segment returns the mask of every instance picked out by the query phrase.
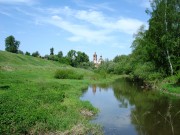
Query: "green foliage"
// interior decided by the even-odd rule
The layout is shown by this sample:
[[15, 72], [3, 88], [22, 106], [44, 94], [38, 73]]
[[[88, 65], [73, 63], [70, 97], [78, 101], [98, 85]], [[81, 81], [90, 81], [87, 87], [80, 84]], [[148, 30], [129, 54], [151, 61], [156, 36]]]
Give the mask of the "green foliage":
[[63, 52], [61, 51], [60, 50], [56, 56], [54, 53], [54, 48], [50, 48], [50, 55], [45, 55], [44, 58], [50, 60], [55, 61], [59, 61], [61, 63], [73, 66], [73, 67], [77, 67], [81, 68], [90, 69], [92, 70], [92, 66], [93, 67], [91, 63], [90, 64], [89, 59], [88, 55], [83, 52], [78, 51], [77, 53], [75, 50], [70, 50], [67, 54], [67, 56], [63, 57]]
[[35, 57], [39, 57], [40, 55], [38, 51], [35, 52], [31, 54], [33, 55], [31, 56]]
[[22, 54], [23, 56], [24, 52], [20, 50], [19, 50], [18, 49], [18, 54]]
[[85, 62], [89, 62], [89, 57], [87, 56], [88, 55], [83, 52], [78, 51], [77, 54], [76, 60], [77, 64], [80, 64], [84, 62], [87, 63]]
[[59, 51], [57, 55], [59, 59], [63, 58], [63, 52], [61, 51]]
[[113, 74], [119, 74], [119, 75], [123, 74], [127, 74], [131, 73], [133, 69], [132, 68], [132, 59], [131, 55], [119, 55], [121, 56], [116, 56], [113, 60], [113, 61], [106, 60], [99, 66], [97, 70], [100, 71], [105, 71], [106, 73]]
[[50, 55], [54, 55], [54, 48], [52, 48], [54, 47], [50, 48]]
[[56, 55], [45, 55], [45, 58], [49, 60], [56, 61], [58, 61], [58, 56]]
[[[0, 133], [3, 134], [26, 134], [31, 131], [31, 130], [34, 126], [38, 126], [40, 124], [44, 124], [40, 127], [36, 127], [36, 132], [40, 132], [42, 131], [46, 132], [48, 129], [52, 129], [56, 127], [58, 123], [56, 122], [52, 122], [52, 118], [55, 117], [48, 113], [47, 114], [47, 110], [52, 113], [54, 112], [49, 108], [41, 107], [41, 105], [46, 104], [48, 104], [55, 107], [55, 104], [63, 102], [63, 101], [65, 97], [63, 93], [59, 92], [54, 93], [50, 92], [45, 94], [40, 92], [36, 91], [36, 94], [31, 92], [28, 92], [20, 90], [18, 93], [14, 92], [9, 93], [2, 95], [0, 95], [1, 96], [0, 105], [0, 111], [1, 117], [0, 122], [1, 120], [0, 130], [1, 128]], [[61, 109], [61, 112], [66, 111], [65, 106], [59, 104], [58, 109]], [[35, 90], [32, 87], [31, 90]], [[32, 95], [28, 95], [28, 94], [28, 93]]]
[[127, 56], [128, 55], [119, 55], [121, 56], [116, 56], [113, 60], [113, 62], [118, 63], [124, 61], [125, 58], [126, 60]]
[[99, 66], [97, 70], [99, 73], [102, 72], [110, 73], [114, 73], [114, 71], [115, 63], [112, 61], [106, 60], [102, 62]]
[[161, 83], [163, 89], [169, 91], [167, 92], [176, 93], [180, 94], [180, 70], [177, 74], [169, 77], [167, 77], [162, 81], [162, 85]]
[[141, 26], [136, 34], [134, 34], [135, 39], [133, 42], [132, 46], [131, 46], [133, 50], [131, 55], [127, 56], [118, 56], [114, 58], [114, 62], [116, 62], [115, 69], [115, 74], [130, 74], [136, 77], [140, 78], [144, 80], [153, 80], [162, 79], [163, 77], [171, 75], [177, 73], [180, 68], [180, 55], [178, 50], [180, 50], [179, 39], [178, 35], [180, 34], [180, 30], [178, 18], [180, 18], [179, 9], [179, 5], [178, 1], [174, 0], [170, 1], [162, 0], [151, 0], [151, 10], [147, 10], [147, 13], [151, 16], [149, 20], [149, 29], [145, 30], [145, 26]]
[[63, 57], [61, 58], [60, 58], [57, 60], [61, 63], [65, 64], [70, 65], [70, 62], [68, 58], [67, 57]]
[[158, 80], [162, 78], [163, 77], [161, 73], [157, 72], [155, 72], [154, 66], [153, 64], [149, 62], [150, 63], [145, 63], [137, 65], [136, 66], [134, 72], [133, 70], [133, 74], [136, 78], [140, 78], [146, 81]]
[[31, 55], [30, 52], [25, 51], [27, 52], [24, 54], [30, 56]]
[[99, 75], [100, 73], [101, 77], [105, 78], [106, 80], [107, 74], [105, 70], [100, 70]]
[[20, 44], [20, 42], [15, 40], [14, 36], [10, 35], [12, 36], [7, 37], [5, 40], [5, 50], [9, 52], [16, 53], [18, 53], [18, 49]]
[[[145, 39], [150, 43], [151, 51], [148, 51], [149, 55], [152, 55], [149, 53], [151, 53], [155, 54], [151, 56], [151, 60], [155, 63], [156, 68], [159, 70], [163, 70], [166, 74], [167, 75], [172, 75], [174, 71], [172, 71], [177, 69], [175, 67], [179, 64], [176, 62], [179, 58], [179, 51], [175, 51], [180, 49], [178, 36], [180, 33], [179, 20], [176, 18], [180, 18], [179, 9], [179, 2], [175, 0], [167, 1], [169, 0], [164, 0], [162, 1], [158, 0], [154, 0], [151, 2], [152, 8], [152, 12], [150, 12], [151, 17], [149, 21], [149, 25], [150, 25], [149, 29], [146, 34], [147, 35]], [[176, 58], [176, 61], [172, 60]], [[171, 66], [172, 64], [172, 68], [171, 70]]]
[[57, 70], [54, 77], [58, 79], [75, 79], [79, 80], [83, 79], [83, 75], [78, 73], [71, 69], [61, 69]]
[[113, 61], [117, 64], [115, 64], [115, 68], [114, 71], [115, 69], [114, 73], [119, 74], [130, 74], [128, 73], [132, 72], [132, 62], [131, 57], [132, 59], [131, 55], [122, 55], [120, 56], [116, 56]]
[[76, 59], [77, 55], [76, 51], [74, 50], [70, 50], [67, 54], [67, 58], [68, 58], [71, 66], [76, 67], [77, 65]]
[[82, 62], [76, 67], [81, 68], [82, 68], [90, 70], [94, 70], [95, 68], [95, 66], [93, 62]]
[[177, 74], [177, 79], [176, 84], [179, 85], [180, 85], [180, 69], [179, 72]]
[[76, 52], [75, 50], [70, 50], [67, 54], [66, 58], [67, 57], [68, 58], [70, 65], [74, 67], [78, 67], [80, 65], [85, 62], [89, 62], [89, 57], [87, 56], [88, 55], [83, 52], [79, 52], [81, 51]]

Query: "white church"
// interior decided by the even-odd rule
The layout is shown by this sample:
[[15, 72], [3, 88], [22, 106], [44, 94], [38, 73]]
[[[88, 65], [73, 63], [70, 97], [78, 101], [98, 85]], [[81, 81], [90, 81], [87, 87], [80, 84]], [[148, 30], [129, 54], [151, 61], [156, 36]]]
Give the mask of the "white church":
[[97, 56], [96, 51], [93, 56], [93, 62], [95, 65], [95, 67], [97, 67], [103, 62], [102, 55], [100, 56], [99, 60], [97, 60]]

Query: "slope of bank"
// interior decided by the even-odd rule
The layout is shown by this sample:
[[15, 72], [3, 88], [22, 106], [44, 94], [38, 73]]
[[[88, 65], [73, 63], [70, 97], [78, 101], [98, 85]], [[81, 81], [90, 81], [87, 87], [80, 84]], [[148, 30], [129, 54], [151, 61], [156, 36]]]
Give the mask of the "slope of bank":
[[165, 78], [159, 83], [159, 89], [164, 93], [175, 96], [180, 97], [180, 71], [178, 74]]
[[[97, 132], [97, 128], [89, 124], [89, 120], [91, 116], [85, 115], [84, 112], [87, 112], [93, 114], [97, 113], [97, 109], [92, 106], [89, 102], [84, 101], [80, 101], [79, 97], [81, 96], [83, 90], [87, 88], [90, 83], [107, 82], [111, 81], [117, 77], [112, 76], [100, 75], [88, 70], [73, 68], [67, 65], [59, 64], [61, 63], [46, 60], [39, 58], [35, 58], [31, 56], [25, 56], [25, 55], [9, 53], [9, 52], [0, 51], [0, 124], [0, 134], [45, 134], [51, 133], [60, 134], [62, 133], [69, 134], [78, 132], [79, 133], [85, 134], [89, 132], [93, 133]], [[65, 79], [54, 79], [55, 71], [60, 69], [70, 69], [79, 74], [83, 75], [83, 80]]]
[[[144, 83], [143, 84], [141, 87], [145, 89], [154, 89], [160, 91], [162, 93], [175, 96], [178, 97], [180, 97], [180, 72], [176, 74], [165, 78], [150, 80], [139, 79], [138, 77], [138, 79], [136, 78], [135, 80], [139, 80]], [[131, 76], [129, 77], [133, 80], [135, 79]]]

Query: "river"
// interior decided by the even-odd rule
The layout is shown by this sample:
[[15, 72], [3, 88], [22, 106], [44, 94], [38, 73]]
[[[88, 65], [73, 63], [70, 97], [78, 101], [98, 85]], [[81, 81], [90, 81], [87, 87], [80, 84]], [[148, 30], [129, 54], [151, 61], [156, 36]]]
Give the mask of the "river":
[[128, 79], [119, 79], [114, 82], [110, 84], [100, 85], [93, 85], [89, 86], [87, 90], [82, 94], [81, 100], [86, 100], [90, 102], [90, 103], [101, 111], [98, 114], [91, 122], [102, 126], [103, 131], [105, 135], [180, 135], [180, 99], [173, 97], [169, 97], [154, 90], [150, 90], [142, 89], [139, 84], [133, 82]]

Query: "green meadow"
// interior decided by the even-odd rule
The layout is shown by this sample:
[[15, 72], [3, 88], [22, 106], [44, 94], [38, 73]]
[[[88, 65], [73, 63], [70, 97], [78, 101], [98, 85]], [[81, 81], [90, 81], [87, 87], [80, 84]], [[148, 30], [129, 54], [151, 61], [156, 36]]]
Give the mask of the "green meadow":
[[[96, 134], [100, 134], [98, 126], [89, 124], [89, 120], [99, 111], [91, 105], [88, 101], [81, 101], [80, 97], [82, 94], [83, 90], [87, 89], [88, 85], [94, 83], [98, 83], [109, 82], [115, 79], [117, 77], [103, 74], [98, 74], [88, 70], [75, 68], [52, 61], [25, 55], [9, 53], [9, 52], [0, 51], [0, 134], [69, 134], [76, 133], [81, 134], [85, 134], [89, 133]], [[66, 78], [62, 78], [58, 76], [59, 72], [61, 74], [65, 74]], [[72, 75], [68, 76], [68, 72]]]

